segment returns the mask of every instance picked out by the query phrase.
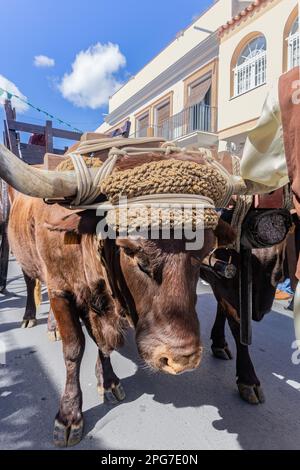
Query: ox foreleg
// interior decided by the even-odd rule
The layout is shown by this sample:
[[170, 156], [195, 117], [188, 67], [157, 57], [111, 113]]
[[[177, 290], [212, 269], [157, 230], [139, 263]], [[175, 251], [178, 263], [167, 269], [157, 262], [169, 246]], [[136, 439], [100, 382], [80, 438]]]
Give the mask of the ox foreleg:
[[222, 306], [218, 303], [217, 311], [216, 316], [215, 322], [212, 329], [211, 334], [212, 345], [211, 346], [212, 352], [215, 357], [219, 359], [226, 360], [232, 360], [232, 354], [229, 348], [225, 338], [225, 332], [226, 314]]
[[239, 393], [242, 399], [251, 404], [256, 404], [263, 403], [265, 400], [261, 386], [250, 357], [248, 346], [242, 344], [240, 340], [240, 326], [239, 322], [231, 313], [226, 310], [226, 313], [230, 329], [233, 335], [236, 345], [237, 350], [236, 365], [236, 374]]
[[97, 389], [101, 399], [101, 401], [105, 401], [113, 405], [125, 399], [125, 393], [118, 377], [114, 372], [111, 363], [109, 354], [103, 354], [101, 347], [101, 342], [97, 333], [101, 327], [100, 319], [94, 315], [82, 315], [82, 319], [87, 329], [89, 335], [97, 345], [98, 349], [98, 355], [95, 368], [95, 373], [97, 381]]
[[83, 432], [82, 397], [82, 393], [80, 385], [80, 367], [85, 345], [85, 340], [80, 323], [79, 317], [75, 306], [71, 300], [59, 297], [52, 297], [50, 294], [50, 301], [61, 335], [63, 346], [63, 351], [66, 369], [66, 380], [65, 389], [61, 399], [59, 411], [56, 416], [54, 428], [54, 444], [59, 447], [72, 446], [80, 442]]
[[27, 297], [25, 311], [21, 325], [22, 328], [31, 328], [35, 326], [36, 326], [37, 322], [36, 317], [36, 303], [34, 294], [36, 285], [36, 280], [31, 278], [23, 271], [24, 278], [25, 280], [27, 293]]
[[97, 382], [97, 389], [100, 396], [102, 400], [107, 402], [110, 404], [116, 404], [121, 401], [125, 399], [125, 393], [119, 379], [114, 372], [111, 363], [110, 356], [104, 356], [102, 352], [98, 349], [98, 356], [96, 364], [95, 371]]

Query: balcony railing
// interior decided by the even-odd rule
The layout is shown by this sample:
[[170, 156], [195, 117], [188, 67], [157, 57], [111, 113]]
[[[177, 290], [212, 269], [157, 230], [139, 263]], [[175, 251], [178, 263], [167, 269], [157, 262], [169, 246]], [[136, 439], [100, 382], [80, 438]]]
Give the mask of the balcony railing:
[[238, 96], [257, 87], [266, 83], [266, 72], [267, 58], [266, 51], [262, 51], [262, 52], [258, 54], [250, 59], [239, 65], [234, 69], [234, 96]]
[[155, 137], [162, 137], [168, 140], [174, 140], [197, 131], [212, 133], [216, 131], [216, 108], [200, 103], [184, 109], [179, 113], [172, 116], [163, 122], [161, 126], [153, 126], [153, 133]]

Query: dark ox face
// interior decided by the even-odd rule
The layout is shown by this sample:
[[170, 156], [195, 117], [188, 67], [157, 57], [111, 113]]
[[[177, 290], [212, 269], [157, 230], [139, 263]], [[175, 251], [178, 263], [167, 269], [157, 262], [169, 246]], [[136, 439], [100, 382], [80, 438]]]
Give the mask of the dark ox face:
[[214, 248], [215, 236], [211, 230], [206, 230], [203, 249], [195, 253], [185, 251], [185, 242], [181, 240], [156, 240], [134, 239], [129, 238], [117, 240], [117, 244], [120, 248], [120, 263], [124, 278], [134, 302], [138, 317], [136, 329], [136, 339], [139, 352], [144, 361], [153, 369], [163, 371], [172, 374], [178, 374], [195, 368], [200, 364], [202, 353], [200, 338], [199, 324], [195, 307], [196, 303], [196, 287], [199, 276], [199, 264], [208, 253]]

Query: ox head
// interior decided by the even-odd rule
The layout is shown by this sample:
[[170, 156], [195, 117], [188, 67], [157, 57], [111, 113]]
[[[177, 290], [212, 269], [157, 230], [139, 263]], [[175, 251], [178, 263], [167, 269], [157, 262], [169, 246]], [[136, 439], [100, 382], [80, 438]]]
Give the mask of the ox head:
[[137, 345], [140, 355], [152, 369], [159, 370], [172, 374], [176, 374], [196, 368], [200, 364], [202, 352], [199, 323], [196, 310], [196, 289], [199, 276], [201, 261], [213, 250], [217, 236], [222, 243], [232, 241], [235, 235], [229, 226], [220, 220], [218, 227], [214, 232], [210, 229], [205, 230], [203, 247], [197, 251], [186, 251], [186, 245], [184, 240], [147, 240], [140, 238], [135, 239], [129, 238], [116, 240], [116, 245], [119, 252], [119, 261], [123, 279], [137, 315], [136, 322], [136, 337]]
[[199, 263], [213, 248], [215, 238], [212, 230], [206, 230], [203, 248], [196, 253], [186, 252], [184, 240], [171, 240], [119, 239], [116, 243], [119, 250], [120, 264], [122, 275], [133, 301], [133, 305], [136, 312], [136, 342], [141, 357], [151, 368], [173, 374], [177, 374], [197, 367], [201, 361], [202, 351], [199, 323], [196, 311], [196, 288], [199, 275]]
[[[172, 374], [178, 374], [185, 371], [194, 369], [200, 364], [202, 352], [199, 323], [196, 310], [196, 290], [202, 260], [211, 252], [215, 245], [217, 237], [222, 244], [233, 240], [234, 234], [230, 226], [221, 220], [215, 231], [208, 229], [204, 231], [204, 242], [202, 248], [196, 251], [187, 251], [185, 240], [167, 239], [152, 240], [140, 237], [118, 238], [114, 240], [109, 239], [99, 242], [98, 248], [101, 254], [102, 265], [105, 270], [106, 280], [114, 297], [126, 313], [131, 323], [135, 326], [137, 347], [141, 357], [151, 369], [163, 371]], [[91, 228], [90, 233], [95, 233], [96, 225], [90, 224], [92, 219], [91, 213], [79, 213], [70, 217], [75, 223], [70, 225], [79, 233], [87, 233], [87, 227]]]

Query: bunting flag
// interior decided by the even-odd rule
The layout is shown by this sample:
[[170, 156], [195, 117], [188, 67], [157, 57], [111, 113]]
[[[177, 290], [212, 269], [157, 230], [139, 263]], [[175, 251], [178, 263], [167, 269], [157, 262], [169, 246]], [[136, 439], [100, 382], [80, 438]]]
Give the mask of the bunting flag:
[[13, 93], [9, 92], [6, 90], [0, 87], [0, 96], [2, 96], [6, 94], [8, 100], [11, 100], [13, 98], [17, 99], [22, 102], [26, 104], [37, 111], [44, 114], [49, 118], [52, 120], [56, 120], [57, 121], [62, 125], [64, 125], [76, 131], [76, 132], [83, 133], [83, 131], [77, 128], [73, 127], [70, 123], [66, 122], [63, 120], [56, 117], [44, 110], [40, 108], [35, 106], [31, 103], [18, 96]]

